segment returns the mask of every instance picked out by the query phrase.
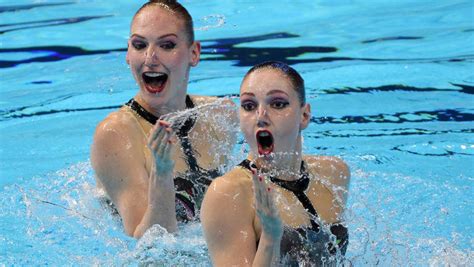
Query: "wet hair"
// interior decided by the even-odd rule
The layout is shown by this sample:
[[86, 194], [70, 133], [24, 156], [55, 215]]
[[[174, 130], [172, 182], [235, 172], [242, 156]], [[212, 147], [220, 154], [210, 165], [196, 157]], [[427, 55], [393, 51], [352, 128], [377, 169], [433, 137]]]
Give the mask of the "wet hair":
[[194, 32], [193, 21], [191, 16], [187, 10], [179, 3], [175, 0], [150, 0], [142, 6], [135, 14], [132, 20], [133, 21], [146, 7], [151, 6], [157, 6], [169, 11], [179, 16], [179, 18], [183, 20], [184, 25], [186, 34], [188, 38], [189, 46], [194, 42]]
[[271, 69], [278, 70], [284, 74], [288, 79], [291, 83], [294, 89], [297, 93], [301, 106], [305, 105], [306, 103], [305, 89], [304, 80], [301, 76], [296, 70], [285, 63], [277, 61], [266, 61], [253, 66], [246, 74], [243, 80], [244, 80], [252, 73], [258, 70], [267, 69]]

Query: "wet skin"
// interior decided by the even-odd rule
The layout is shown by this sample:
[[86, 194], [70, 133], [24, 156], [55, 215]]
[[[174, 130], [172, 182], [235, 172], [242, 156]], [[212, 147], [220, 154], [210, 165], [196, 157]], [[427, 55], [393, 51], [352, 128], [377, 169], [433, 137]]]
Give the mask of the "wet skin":
[[[241, 129], [250, 148], [249, 158], [255, 163], [255, 169], [250, 172], [239, 166], [213, 181], [204, 198], [201, 215], [202, 223], [211, 258], [215, 266], [237, 265], [242, 266], [274, 266], [278, 260], [283, 225], [295, 228], [310, 225], [310, 217], [294, 194], [269, 182], [268, 174], [271, 173], [281, 179], [288, 180], [298, 179], [302, 159], [307, 165], [307, 169], [310, 175], [310, 183], [306, 193], [324, 223], [334, 223], [340, 221], [342, 213], [347, 197], [347, 190], [349, 183], [349, 171], [347, 165], [340, 159], [333, 157], [310, 155], [302, 155], [301, 131], [307, 127], [310, 117], [310, 105], [301, 105], [297, 94], [287, 77], [278, 70], [264, 68], [256, 71], [247, 76], [241, 86], [241, 99], [240, 115]], [[266, 152], [256, 135], [262, 131], [270, 133], [273, 139], [273, 147], [271, 153]]]
[[[310, 117], [310, 108], [309, 104], [301, 105], [297, 93], [290, 82], [280, 71], [271, 69], [263, 69], [252, 73], [243, 81], [241, 86], [240, 99], [241, 103], [240, 112], [241, 129], [251, 149], [251, 154], [256, 160], [258, 165], [263, 164], [268, 165], [275, 161], [280, 163], [271, 167], [278, 169], [278, 165], [289, 163], [294, 171], [298, 172], [299, 168], [299, 164], [296, 160], [295, 156], [301, 149], [301, 141], [300, 132], [307, 127]], [[261, 131], [266, 131], [270, 133], [273, 138], [273, 145], [272, 154], [262, 153], [261, 148], [257, 141], [257, 134]]]
[[[147, 110], [158, 116], [179, 109], [184, 109], [185, 105], [184, 98], [180, 96], [185, 95], [189, 76], [189, 67], [198, 65], [200, 54], [200, 42], [189, 43], [188, 37], [184, 29], [184, 22], [177, 16], [171, 12], [155, 6], [152, 6], [145, 9], [136, 16], [131, 26], [131, 35], [129, 39], [126, 60], [137, 83], [140, 89], [135, 99]], [[151, 91], [143, 78], [144, 72], [155, 72], [167, 75], [167, 79], [163, 89], [158, 93]]]
[[[122, 219], [126, 233], [137, 238], [141, 237], [152, 225], [159, 224], [170, 232], [177, 231], [177, 224], [175, 206], [175, 192], [173, 179], [179, 173], [188, 169], [181, 147], [176, 144], [176, 137], [169, 122], [165, 121], [153, 125], [125, 106], [110, 114], [97, 126], [91, 151], [91, 162], [96, 174], [97, 187], [105, 192], [117, 209]], [[142, 106], [157, 117], [185, 109], [186, 91], [190, 68], [199, 62], [200, 46], [198, 42], [190, 44], [185, 33], [182, 20], [170, 11], [156, 6], [148, 6], [133, 19], [126, 60], [137, 83], [139, 89], [134, 98]], [[199, 166], [206, 169], [215, 169], [226, 161], [226, 155], [222, 154], [216, 159], [215, 144], [229, 145], [228, 151], [232, 150], [231, 143], [233, 139], [232, 133], [220, 126], [216, 119], [219, 114], [230, 114], [230, 121], [236, 121], [229, 101], [211, 111], [200, 109], [200, 115], [188, 135], [195, 151], [199, 152], [196, 156]], [[143, 73], [166, 76], [166, 83], [146, 83]], [[192, 96], [192, 100], [197, 107], [216, 101], [214, 97]]]

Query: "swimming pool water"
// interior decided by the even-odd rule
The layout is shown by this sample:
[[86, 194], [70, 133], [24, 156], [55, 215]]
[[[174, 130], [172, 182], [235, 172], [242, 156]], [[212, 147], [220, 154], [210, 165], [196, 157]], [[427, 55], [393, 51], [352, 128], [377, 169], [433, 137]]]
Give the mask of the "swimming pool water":
[[[237, 94], [241, 79], [251, 65], [266, 60], [281, 60], [293, 65], [305, 78], [313, 116], [310, 126], [304, 132], [304, 151], [308, 153], [340, 156], [350, 165], [352, 178], [346, 215], [351, 237], [346, 259], [355, 266], [368, 265], [445, 265], [474, 266], [473, 240], [474, 122], [474, 3], [465, 0], [373, 1], [366, 0], [300, 1], [189, 1], [182, 1], [195, 19], [196, 35], [203, 45], [202, 61], [191, 73], [189, 93], [232, 97]], [[134, 265], [154, 261], [167, 265], [210, 265], [199, 223], [183, 226], [180, 235], [171, 236], [154, 227], [141, 241], [126, 237], [119, 223], [100, 206], [89, 161], [89, 150], [95, 125], [110, 112], [134, 95], [136, 87], [125, 62], [126, 42], [130, 20], [141, 1], [6, 1], [0, 2], [0, 189], [0, 265], [121, 265]], [[243, 155], [239, 144], [233, 157], [236, 163]]]

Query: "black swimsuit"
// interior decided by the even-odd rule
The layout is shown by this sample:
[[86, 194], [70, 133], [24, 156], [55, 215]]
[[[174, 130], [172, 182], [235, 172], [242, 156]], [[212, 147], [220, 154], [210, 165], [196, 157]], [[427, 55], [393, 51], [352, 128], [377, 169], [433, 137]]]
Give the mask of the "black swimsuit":
[[[341, 224], [334, 224], [329, 227], [330, 234], [326, 231], [322, 230], [317, 218], [319, 217], [314, 207], [305, 192], [309, 185], [309, 175], [304, 166], [304, 162], [301, 163], [301, 174], [299, 179], [294, 181], [289, 181], [281, 180], [270, 175], [270, 180], [274, 183], [292, 192], [298, 199], [311, 216], [311, 227], [292, 228], [285, 225], [281, 242], [280, 249], [284, 264], [290, 266], [297, 266], [303, 262], [319, 265], [324, 263], [327, 264], [332, 261], [330, 258], [336, 254], [338, 249], [343, 256], [346, 252], [348, 244], [348, 231], [346, 227]], [[250, 160], [244, 160], [239, 166], [250, 170]], [[331, 239], [331, 233], [336, 237], [335, 244]]]
[[[196, 156], [197, 152], [193, 148], [189, 139], [188, 134], [194, 125], [196, 120], [197, 114], [191, 114], [181, 126], [175, 130], [181, 144], [183, 151], [185, 160], [189, 168], [188, 170], [174, 178], [174, 182], [176, 191], [176, 203], [177, 219], [180, 221], [189, 221], [197, 219], [197, 212], [200, 208], [203, 197], [206, 189], [213, 179], [223, 174], [217, 169], [207, 170], [200, 167], [197, 162]], [[137, 102], [133, 98], [124, 105], [129, 106], [133, 111], [153, 125], [157, 122], [158, 118], [146, 110]], [[194, 104], [188, 94], [186, 97], [186, 108], [189, 109], [194, 108]]]

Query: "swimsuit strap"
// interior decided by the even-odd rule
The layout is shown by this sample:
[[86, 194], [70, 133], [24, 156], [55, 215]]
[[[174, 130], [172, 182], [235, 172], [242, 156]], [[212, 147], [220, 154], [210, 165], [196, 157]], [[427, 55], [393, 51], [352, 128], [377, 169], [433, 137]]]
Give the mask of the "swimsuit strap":
[[[181, 142], [187, 163], [192, 171], [197, 171], [198, 167], [197, 161], [195, 157], [195, 152], [192, 147], [192, 146], [187, 137], [189, 132], [195, 124], [196, 118], [195, 113], [194, 115], [189, 116], [184, 123], [180, 128], [176, 130], [176, 134], [179, 138]], [[159, 118], [154, 115], [148, 111], [136, 101], [132, 97], [125, 105], [130, 107], [134, 111], [141, 117], [153, 125], [155, 125]], [[189, 109], [196, 107], [189, 95], [186, 95], [186, 108]]]
[[142, 106], [132, 98], [124, 105], [128, 106], [134, 111], [141, 117], [150, 123], [150, 124], [155, 125], [158, 119], [156, 116], [149, 112]]
[[[183, 208], [177, 215], [179, 217], [184, 221], [188, 221], [195, 217], [197, 204], [194, 199], [199, 192], [194, 183], [194, 181], [204, 185], [208, 185], [212, 182], [207, 176], [216, 177], [221, 174], [216, 170], [205, 171], [198, 165], [194, 150], [188, 136], [189, 132], [195, 124], [197, 117], [195, 113], [192, 113], [179, 128], [174, 128], [176, 134], [180, 141], [183, 151], [185, 160], [189, 168], [188, 174], [181, 177], [180, 176], [173, 178], [176, 191], [175, 195], [177, 204]], [[160, 119], [148, 111], [136, 101], [132, 97], [125, 105], [128, 107], [141, 117], [153, 125]], [[189, 95], [186, 95], [186, 108], [191, 109], [195, 107], [194, 103]], [[190, 173], [196, 175], [196, 177], [191, 177]]]
[[[191, 142], [189, 141], [188, 134], [194, 125], [196, 121], [196, 114], [191, 114], [186, 120], [180, 128], [176, 129], [176, 134], [180, 141], [181, 145], [183, 149], [185, 160], [191, 172], [199, 172], [203, 173], [202, 169], [198, 164], [195, 155], [197, 153], [193, 148]], [[125, 105], [129, 106], [133, 111], [153, 125], [160, 119], [148, 111], [136, 101], [132, 97]], [[186, 95], [186, 108], [191, 109], [195, 107], [194, 103], [189, 95]], [[210, 180], [204, 179], [200, 179], [202, 183], [206, 184], [210, 184]]]
[[[142, 106], [133, 98], [132, 98], [124, 105], [128, 106], [134, 111], [141, 117], [153, 125], [155, 125], [159, 118], [157, 117], [153, 114], [148, 111]], [[187, 132], [191, 129], [194, 124], [194, 119], [191, 123], [188, 118], [183, 126], [179, 129], [179, 133], [187, 136]], [[186, 108], [188, 109], [193, 108], [195, 107], [193, 102], [189, 95], [186, 95]]]
[[[188, 134], [194, 125], [196, 120], [196, 114], [191, 114], [186, 120], [182, 126], [176, 131], [176, 134], [179, 138], [184, 153], [185, 159], [190, 170], [193, 172], [199, 171], [200, 169], [195, 156], [196, 152], [193, 148], [191, 143], [189, 140]], [[186, 107], [189, 109], [195, 107], [193, 102], [187, 94], [186, 101]]]
[[[294, 181], [288, 181], [279, 179], [273, 176], [269, 177], [272, 182], [292, 192], [297, 198], [301, 203], [306, 210], [313, 216], [310, 221], [311, 221], [312, 229], [317, 232], [319, 232], [320, 226], [315, 219], [318, 215], [314, 207], [304, 191], [308, 188], [310, 179], [309, 180], [309, 175], [305, 167], [303, 160], [301, 164], [300, 174], [300, 178]], [[246, 159], [238, 165], [250, 170], [250, 160]]]

